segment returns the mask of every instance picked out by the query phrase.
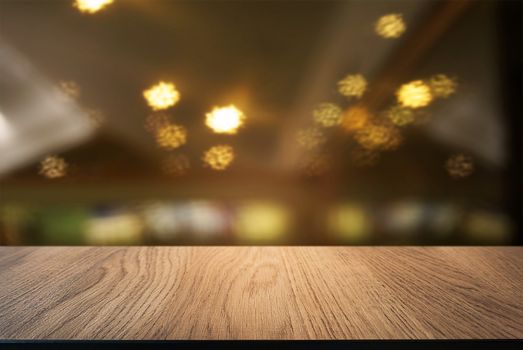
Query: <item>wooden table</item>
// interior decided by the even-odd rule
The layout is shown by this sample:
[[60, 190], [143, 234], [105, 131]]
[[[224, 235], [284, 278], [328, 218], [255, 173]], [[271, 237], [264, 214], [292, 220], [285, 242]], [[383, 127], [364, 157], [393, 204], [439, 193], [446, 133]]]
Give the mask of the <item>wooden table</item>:
[[523, 247], [199, 247], [2, 247], [0, 251], [0, 339], [288, 339], [523, 338]]

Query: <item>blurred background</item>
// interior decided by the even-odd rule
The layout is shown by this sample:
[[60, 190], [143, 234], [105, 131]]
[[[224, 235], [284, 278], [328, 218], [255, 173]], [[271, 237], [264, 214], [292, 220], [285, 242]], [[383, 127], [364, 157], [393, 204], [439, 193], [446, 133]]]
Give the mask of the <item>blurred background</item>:
[[520, 1], [185, 1], [163, 0], [1, 0], [0, 5], [0, 245], [183, 245], [212, 244], [485, 245], [521, 244], [521, 84], [522, 6]]

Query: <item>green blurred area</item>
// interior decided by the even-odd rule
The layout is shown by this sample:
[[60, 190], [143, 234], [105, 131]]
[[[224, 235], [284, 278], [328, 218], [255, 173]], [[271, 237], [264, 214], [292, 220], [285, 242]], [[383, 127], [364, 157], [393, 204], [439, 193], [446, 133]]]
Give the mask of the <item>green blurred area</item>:
[[38, 237], [43, 243], [54, 245], [72, 245], [83, 244], [85, 241], [84, 234], [86, 230], [87, 222], [91, 216], [89, 211], [85, 208], [77, 206], [56, 206], [58, 207], [44, 208], [39, 209], [34, 212], [35, 218], [33, 222], [35, 230], [39, 231], [40, 236]]

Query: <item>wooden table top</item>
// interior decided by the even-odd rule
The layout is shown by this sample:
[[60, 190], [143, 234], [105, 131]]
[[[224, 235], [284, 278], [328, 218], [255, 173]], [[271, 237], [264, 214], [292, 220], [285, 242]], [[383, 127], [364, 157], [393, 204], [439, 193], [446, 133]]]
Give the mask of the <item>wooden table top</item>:
[[0, 251], [0, 339], [294, 339], [523, 338], [523, 247], [2, 247]]

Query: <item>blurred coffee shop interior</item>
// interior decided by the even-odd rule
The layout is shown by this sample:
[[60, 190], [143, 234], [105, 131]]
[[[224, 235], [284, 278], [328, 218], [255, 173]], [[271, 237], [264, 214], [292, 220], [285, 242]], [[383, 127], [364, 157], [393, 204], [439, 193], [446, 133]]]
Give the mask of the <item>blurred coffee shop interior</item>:
[[2, 0], [0, 4], [0, 245], [399, 245], [500, 245], [521, 243], [520, 207], [521, 67], [521, 2], [469, 1], [201, 1], [149, 0]]

